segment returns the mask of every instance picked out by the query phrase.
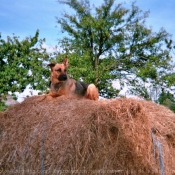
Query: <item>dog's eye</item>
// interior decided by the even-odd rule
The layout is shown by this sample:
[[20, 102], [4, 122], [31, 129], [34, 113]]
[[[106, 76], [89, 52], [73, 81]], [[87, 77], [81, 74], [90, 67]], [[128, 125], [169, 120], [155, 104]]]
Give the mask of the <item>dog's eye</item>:
[[56, 71], [61, 72], [61, 68], [60, 68]]
[[66, 70], [65, 68], [64, 72], [68, 71]]

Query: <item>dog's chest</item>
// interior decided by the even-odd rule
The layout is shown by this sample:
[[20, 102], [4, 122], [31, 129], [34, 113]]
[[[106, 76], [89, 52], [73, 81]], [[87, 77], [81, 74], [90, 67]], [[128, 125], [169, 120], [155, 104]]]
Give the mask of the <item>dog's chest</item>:
[[59, 96], [67, 94], [66, 93], [64, 85], [59, 83], [60, 84], [51, 84], [51, 89], [52, 93]]
[[51, 84], [51, 89], [57, 91], [59, 91], [61, 89], [62, 85], [63, 84]]
[[74, 87], [75, 89], [73, 82], [70, 81], [66, 81], [68, 82], [53, 84], [51, 84], [51, 89], [52, 93], [56, 96], [60, 96], [63, 95], [68, 96], [70, 97], [73, 92]]

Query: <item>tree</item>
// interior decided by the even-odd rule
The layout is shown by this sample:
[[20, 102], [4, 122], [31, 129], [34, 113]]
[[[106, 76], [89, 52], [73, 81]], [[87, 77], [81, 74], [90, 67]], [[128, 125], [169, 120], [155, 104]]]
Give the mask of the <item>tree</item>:
[[39, 35], [39, 31], [36, 31], [35, 36], [33, 37], [29, 37], [19, 42], [19, 38], [15, 36], [11, 37], [7, 37], [7, 41], [6, 41], [0, 37], [0, 92], [0, 96], [5, 95], [9, 92], [23, 92], [27, 85], [31, 85], [33, 89], [40, 90], [42, 91], [47, 89], [48, 86], [47, 81], [49, 76], [49, 72], [45, 65], [43, 65], [44, 61], [48, 61], [49, 57], [45, 49], [41, 47], [45, 39], [38, 39]]
[[162, 92], [159, 97], [158, 99], [158, 103], [167, 107], [173, 111], [174, 113], [175, 111], [175, 104], [174, 95], [169, 92], [167, 92], [163, 90], [162, 91]]
[[77, 1], [79, 0], [59, 0], [59, 3], [67, 5], [74, 10], [75, 14], [64, 13], [63, 17], [57, 18], [58, 24], [62, 26], [62, 31], [67, 33], [67, 36], [60, 40], [60, 44], [64, 52], [69, 55], [71, 64], [70, 71], [71, 75], [75, 78], [94, 83], [98, 86], [101, 96], [114, 97], [118, 94], [112, 87], [112, 81], [119, 78], [121, 87], [127, 84], [131, 92], [142, 96], [149, 99], [149, 95], [145, 86], [146, 83], [151, 83], [155, 85], [166, 86], [173, 86], [175, 81], [174, 75], [175, 73], [171, 71], [172, 69], [172, 61], [171, 52], [172, 42], [171, 37], [163, 28], [158, 32], [153, 32], [151, 28], [146, 27], [145, 21], [148, 16], [149, 12], [142, 12], [133, 2], [130, 9], [125, 8], [122, 4], [115, 5], [114, 0], [104, 0], [104, 3], [100, 7], [91, 8], [89, 0]]

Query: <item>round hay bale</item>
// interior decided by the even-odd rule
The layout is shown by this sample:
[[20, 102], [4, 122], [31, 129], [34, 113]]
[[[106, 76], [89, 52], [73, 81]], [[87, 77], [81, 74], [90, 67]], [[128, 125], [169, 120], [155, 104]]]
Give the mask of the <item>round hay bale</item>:
[[148, 101], [129, 99], [124, 98], [113, 100], [103, 100], [99, 101], [71, 99], [60, 97], [54, 99], [50, 99], [45, 96], [37, 96], [28, 98], [22, 103], [9, 108], [0, 118], [0, 171], [9, 174], [74, 174], [133, 174], [137, 175], [144, 174], [165, 174], [169, 175], [175, 173], [175, 134], [175, 114], [166, 108]]
[[4, 112], [2, 111], [0, 111], [0, 117], [4, 115]]

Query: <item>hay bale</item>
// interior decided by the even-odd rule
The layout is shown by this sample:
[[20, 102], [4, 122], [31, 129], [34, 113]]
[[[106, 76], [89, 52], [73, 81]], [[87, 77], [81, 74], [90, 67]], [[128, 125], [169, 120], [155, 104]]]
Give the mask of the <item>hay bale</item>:
[[53, 100], [40, 96], [26, 99], [23, 103], [15, 105], [6, 111], [0, 119], [0, 126], [1, 130], [0, 141], [0, 169], [4, 172], [20, 174], [81, 174], [122, 174], [120, 175], [131, 174], [137, 175], [144, 174], [160, 174], [171, 175], [175, 174], [175, 114], [166, 108], [148, 101], [120, 98], [122, 99], [98, 101], [69, 99], [62, 97]]
[[4, 112], [2, 111], [0, 111], [0, 117], [4, 115]]

